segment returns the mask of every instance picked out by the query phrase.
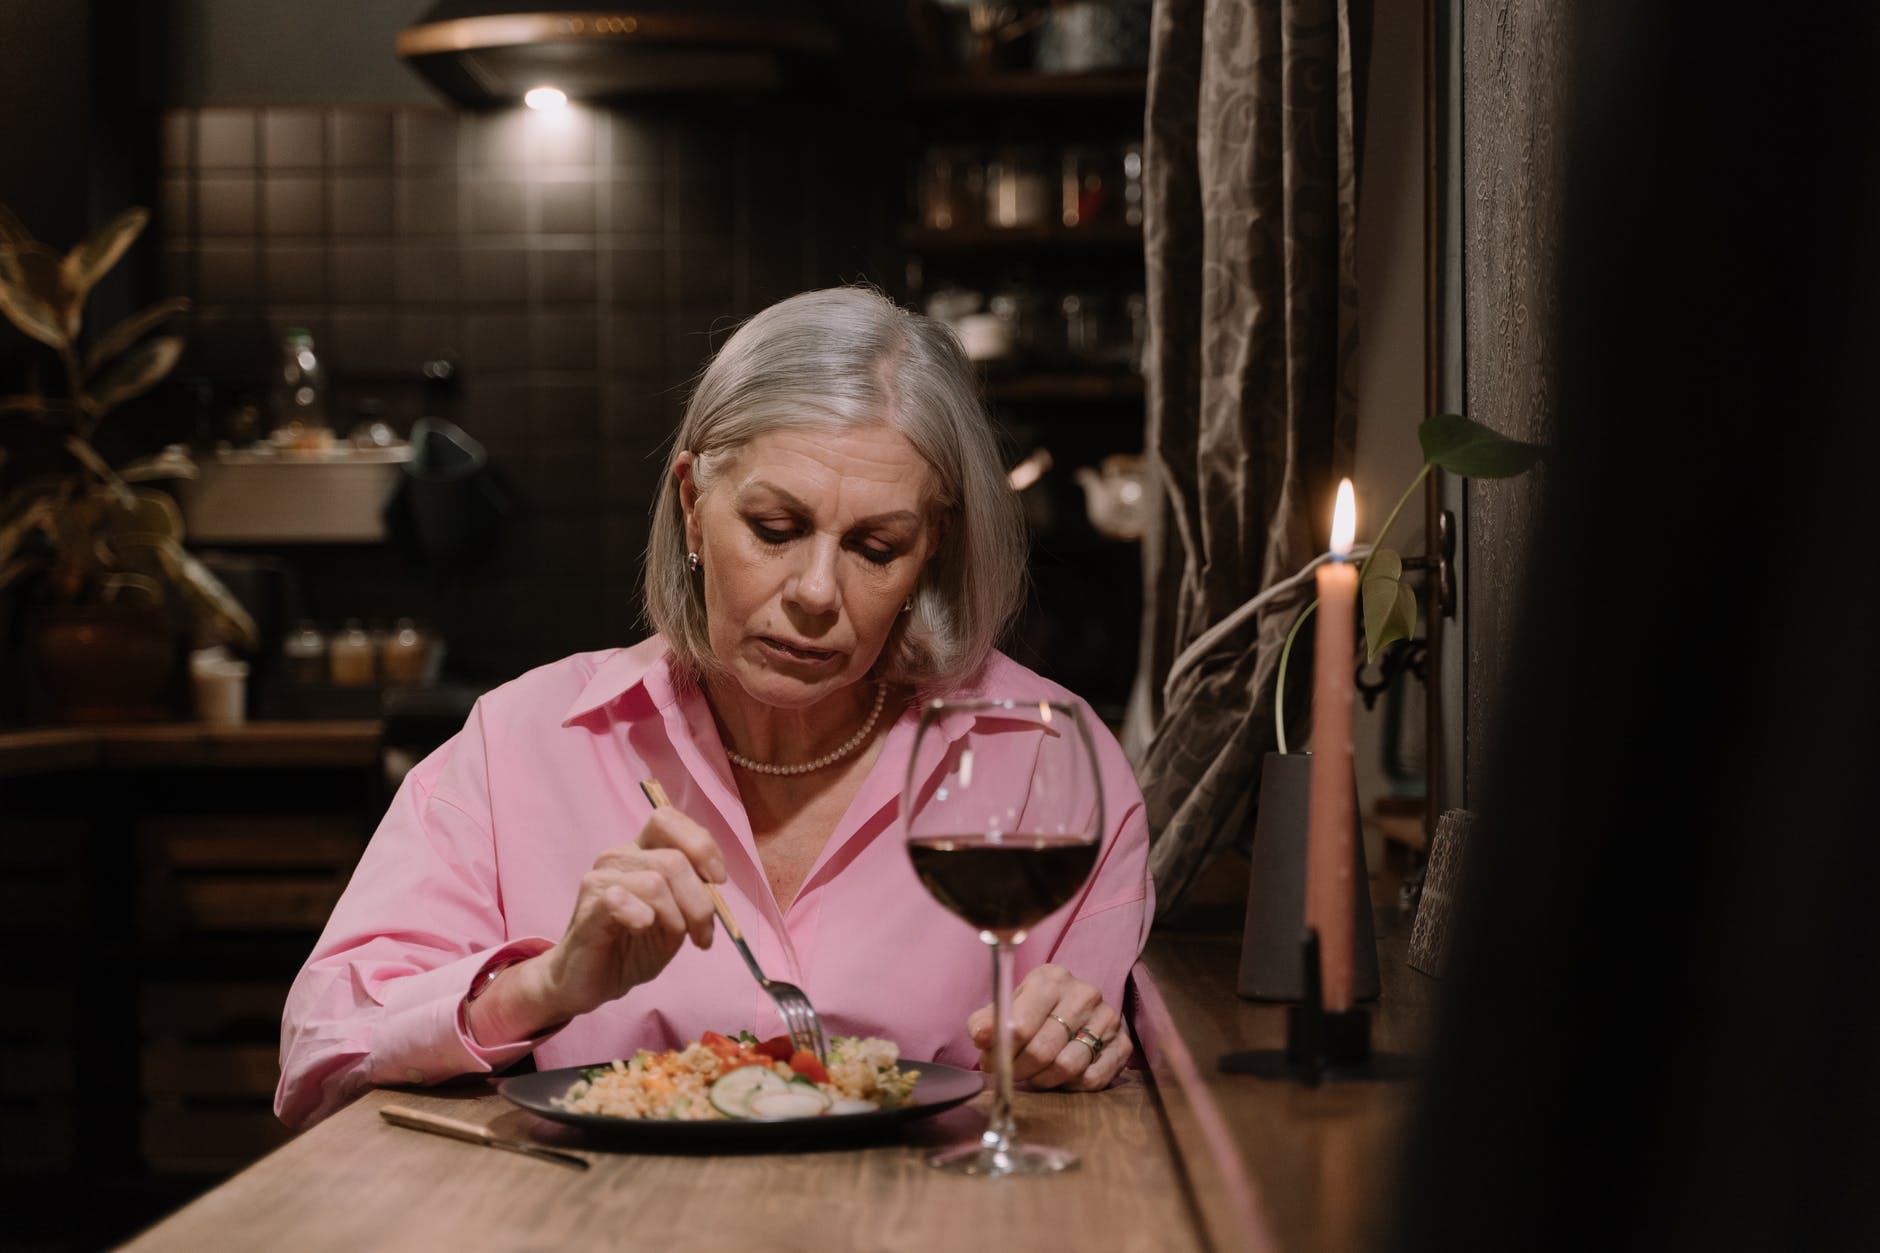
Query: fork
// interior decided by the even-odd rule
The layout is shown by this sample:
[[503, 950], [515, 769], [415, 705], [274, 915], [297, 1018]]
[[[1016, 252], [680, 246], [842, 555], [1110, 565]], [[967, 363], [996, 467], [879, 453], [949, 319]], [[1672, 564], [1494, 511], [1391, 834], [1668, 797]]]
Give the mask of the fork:
[[[705, 879], [704, 884], [711, 898], [716, 913], [753, 976], [774, 1001], [783, 1020], [794, 1049], [808, 1051], [820, 1060], [827, 1055], [827, 1044], [820, 1018], [801, 989], [790, 983], [774, 980], [765, 976], [748, 946], [737, 922], [714, 884]], [[670, 800], [656, 779], [646, 779], [641, 782], [642, 790], [655, 809], [670, 807]]]

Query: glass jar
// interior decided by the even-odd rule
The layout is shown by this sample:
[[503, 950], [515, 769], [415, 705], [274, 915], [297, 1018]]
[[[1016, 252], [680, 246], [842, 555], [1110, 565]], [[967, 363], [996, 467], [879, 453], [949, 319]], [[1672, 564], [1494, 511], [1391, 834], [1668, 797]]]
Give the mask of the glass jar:
[[374, 682], [376, 673], [375, 652], [371, 638], [359, 619], [348, 619], [344, 626], [332, 639], [328, 648], [329, 673], [330, 681], [337, 686], [369, 686]]
[[1037, 150], [1028, 148], [1004, 148], [997, 151], [986, 167], [985, 182], [986, 220], [988, 226], [1001, 229], [1036, 228], [1046, 222], [1049, 187], [1042, 156]]
[[1123, 183], [1122, 188], [1122, 216], [1125, 224], [1132, 227], [1140, 227], [1144, 222], [1143, 144], [1139, 141], [1125, 144], [1121, 150]]
[[1071, 362], [1083, 365], [1096, 364], [1103, 359], [1105, 347], [1104, 302], [1094, 293], [1070, 292], [1062, 296], [1058, 306], [1063, 326], [1063, 343], [1065, 354]]
[[1117, 181], [1112, 171], [1109, 155], [1101, 148], [1076, 147], [1065, 150], [1060, 157], [1059, 197], [1061, 222], [1067, 229], [1085, 228], [1110, 220]]
[[953, 230], [981, 225], [985, 190], [985, 168], [976, 151], [970, 148], [934, 147], [926, 152], [921, 165], [918, 187], [920, 222], [926, 229]]
[[427, 643], [424, 635], [411, 618], [400, 618], [382, 642], [379, 657], [381, 671], [387, 682], [408, 684], [420, 682], [424, 677]]
[[313, 622], [304, 619], [282, 640], [282, 671], [284, 680], [291, 685], [310, 686], [323, 682], [327, 675], [327, 640]]

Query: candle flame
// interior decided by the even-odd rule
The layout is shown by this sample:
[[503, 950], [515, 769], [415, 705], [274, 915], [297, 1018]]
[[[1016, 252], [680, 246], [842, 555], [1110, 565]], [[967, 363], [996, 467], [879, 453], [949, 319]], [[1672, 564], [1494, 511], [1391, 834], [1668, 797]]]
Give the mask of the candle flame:
[[1356, 533], [1355, 496], [1350, 479], [1342, 479], [1337, 491], [1330, 543], [1331, 551], [1340, 558], [1346, 557], [1350, 551]]

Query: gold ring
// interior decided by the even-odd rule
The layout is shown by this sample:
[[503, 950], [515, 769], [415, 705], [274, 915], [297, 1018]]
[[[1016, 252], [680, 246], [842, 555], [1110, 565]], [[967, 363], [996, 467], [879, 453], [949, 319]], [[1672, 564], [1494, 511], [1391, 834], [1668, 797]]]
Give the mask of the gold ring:
[[1054, 1014], [1049, 1017], [1063, 1027], [1069, 1037], [1075, 1039], [1076, 1029], [1071, 1027], [1071, 1025], [1062, 1018]]

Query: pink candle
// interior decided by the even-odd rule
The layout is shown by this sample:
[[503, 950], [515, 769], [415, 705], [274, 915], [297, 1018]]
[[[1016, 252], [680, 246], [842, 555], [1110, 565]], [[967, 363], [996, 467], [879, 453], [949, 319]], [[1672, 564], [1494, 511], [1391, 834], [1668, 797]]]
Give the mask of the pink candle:
[[1306, 924], [1319, 932], [1324, 1007], [1333, 1013], [1352, 1008], [1352, 968], [1355, 943], [1353, 865], [1354, 842], [1352, 717], [1355, 604], [1358, 586], [1356, 565], [1347, 559], [1355, 532], [1355, 500], [1349, 479], [1339, 485], [1331, 539], [1332, 557], [1316, 570], [1318, 600], [1316, 636], [1306, 888]]

